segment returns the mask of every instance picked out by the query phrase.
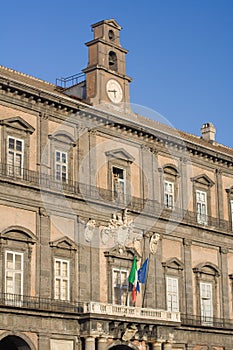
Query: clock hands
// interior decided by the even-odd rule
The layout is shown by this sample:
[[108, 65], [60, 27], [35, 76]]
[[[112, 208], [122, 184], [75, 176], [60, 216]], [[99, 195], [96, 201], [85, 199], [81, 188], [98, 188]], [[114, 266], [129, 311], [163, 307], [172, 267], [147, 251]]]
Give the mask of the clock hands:
[[117, 90], [108, 90], [108, 92], [113, 92], [114, 93], [114, 97], [116, 97]]

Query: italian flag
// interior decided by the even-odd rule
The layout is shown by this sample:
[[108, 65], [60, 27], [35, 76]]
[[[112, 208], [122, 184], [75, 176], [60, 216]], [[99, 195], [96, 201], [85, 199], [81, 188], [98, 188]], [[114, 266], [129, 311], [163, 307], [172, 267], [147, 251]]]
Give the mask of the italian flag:
[[132, 291], [132, 302], [134, 303], [136, 302], [137, 286], [137, 261], [135, 256], [134, 258], [131, 270], [128, 278], [129, 286], [128, 290], [131, 291]]

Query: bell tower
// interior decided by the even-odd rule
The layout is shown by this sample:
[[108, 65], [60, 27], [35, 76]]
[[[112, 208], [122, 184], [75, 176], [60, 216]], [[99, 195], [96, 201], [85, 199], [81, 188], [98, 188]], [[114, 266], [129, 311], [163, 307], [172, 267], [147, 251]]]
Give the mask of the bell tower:
[[92, 25], [92, 28], [94, 36], [93, 40], [86, 43], [88, 50], [88, 66], [83, 71], [86, 76], [86, 100], [93, 105], [97, 105], [103, 103], [109, 103], [117, 106], [123, 102], [130, 103], [129, 90], [129, 84], [132, 79], [126, 75], [126, 55], [128, 51], [123, 48], [120, 43], [120, 32], [122, 28], [114, 19], [100, 21]]

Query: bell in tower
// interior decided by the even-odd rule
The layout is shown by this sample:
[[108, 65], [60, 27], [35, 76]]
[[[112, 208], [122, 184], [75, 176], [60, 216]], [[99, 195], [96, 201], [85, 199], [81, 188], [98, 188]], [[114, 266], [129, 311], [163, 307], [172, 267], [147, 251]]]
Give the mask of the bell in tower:
[[98, 105], [104, 103], [108, 103], [118, 105], [124, 102], [129, 103], [129, 84], [132, 79], [126, 75], [126, 55], [128, 51], [123, 48], [120, 43], [120, 32], [122, 28], [113, 18], [109, 20], [104, 20], [92, 25], [94, 36], [92, 40], [86, 43], [88, 50], [88, 66], [83, 71], [86, 76], [86, 100], [93, 105]]

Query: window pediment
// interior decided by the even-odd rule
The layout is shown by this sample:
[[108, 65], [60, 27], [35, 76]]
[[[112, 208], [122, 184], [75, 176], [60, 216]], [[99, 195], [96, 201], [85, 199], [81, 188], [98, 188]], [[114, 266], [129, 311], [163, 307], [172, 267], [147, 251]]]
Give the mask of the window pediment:
[[167, 261], [162, 263], [162, 266], [166, 268], [177, 270], [183, 270], [184, 266], [184, 265], [179, 259], [175, 258], [172, 258], [168, 260]]
[[207, 262], [199, 264], [194, 268], [193, 269], [194, 273], [199, 273], [209, 275], [215, 276], [219, 277], [220, 275], [220, 271], [218, 267], [214, 264], [210, 262]]
[[226, 189], [226, 192], [231, 195], [233, 195], [233, 186], [229, 187], [231, 188]]
[[174, 176], [178, 176], [179, 174], [179, 173], [176, 167], [172, 164], [167, 164], [163, 167], [163, 171], [165, 175], [166, 174]]
[[110, 158], [120, 159], [121, 160], [132, 163], [134, 160], [134, 159], [127, 151], [122, 148], [120, 149], [114, 150], [105, 152], [106, 156]]
[[196, 183], [202, 185], [203, 187], [203, 185], [207, 187], [211, 187], [215, 184], [214, 183], [206, 174], [204, 174], [191, 178], [191, 181], [196, 182]]
[[27, 133], [32, 134], [35, 130], [32, 126], [20, 117], [14, 117], [12, 118], [1, 120], [0, 124], [14, 129], [15, 129], [26, 132]]
[[11, 240], [24, 242], [34, 244], [36, 241], [37, 240], [35, 235], [29, 230], [23, 227], [17, 226], [13, 226], [9, 227], [0, 233], [0, 238], [7, 240]]
[[68, 250], [77, 250], [77, 246], [71, 239], [67, 237], [63, 237], [63, 238], [50, 242], [50, 246], [54, 248], [54, 247], [59, 249]]
[[50, 140], [56, 141], [62, 143], [62, 144], [75, 145], [75, 141], [72, 135], [69, 133], [65, 131], [58, 131], [51, 134], [48, 136]]
[[120, 259], [129, 260], [133, 260], [134, 256], [138, 256], [138, 254], [135, 249], [121, 246], [118, 245], [114, 247], [111, 250], [104, 252], [105, 257], [117, 258]]

